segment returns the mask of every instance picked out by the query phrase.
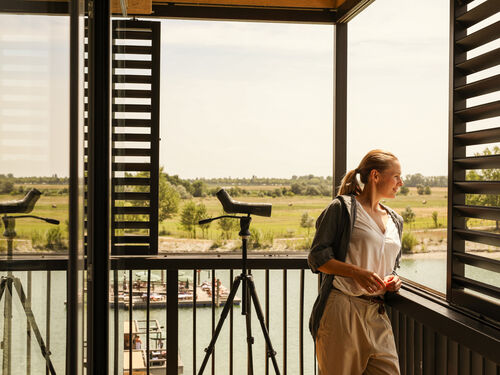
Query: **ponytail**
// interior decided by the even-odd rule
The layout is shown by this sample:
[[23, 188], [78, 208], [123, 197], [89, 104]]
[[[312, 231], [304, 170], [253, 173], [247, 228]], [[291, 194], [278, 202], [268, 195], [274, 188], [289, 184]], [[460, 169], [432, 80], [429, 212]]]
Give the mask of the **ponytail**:
[[[348, 172], [342, 180], [338, 195], [346, 195], [350, 194], [359, 195], [363, 191], [364, 185], [368, 183], [369, 177], [371, 170], [375, 169], [381, 172], [387, 169], [392, 165], [393, 161], [397, 159], [395, 155], [387, 151], [378, 149], [370, 151], [365, 155], [357, 168]], [[363, 186], [360, 186], [360, 181], [363, 185]], [[359, 181], [357, 176], [359, 173]]]
[[338, 194], [341, 195], [345, 195], [352, 194], [356, 195], [361, 194], [362, 190], [359, 184], [358, 180], [356, 176], [358, 172], [356, 169], [348, 172], [343, 178], [339, 190]]

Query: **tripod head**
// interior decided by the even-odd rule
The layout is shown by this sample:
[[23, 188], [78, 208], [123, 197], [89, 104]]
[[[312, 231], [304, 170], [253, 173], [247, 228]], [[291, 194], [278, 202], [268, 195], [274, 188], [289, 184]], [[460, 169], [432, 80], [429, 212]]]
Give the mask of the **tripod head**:
[[15, 213], [28, 213], [32, 211], [36, 203], [40, 197], [42, 193], [37, 189], [33, 188], [34, 189], [29, 190], [22, 200], [9, 201], [0, 203], [0, 214]]
[[[11, 201], [0, 203], [0, 214], [13, 213], [30, 213], [33, 209], [35, 205], [42, 193], [38, 190], [33, 188], [34, 189], [29, 190], [23, 199], [19, 200]], [[4, 215], [2, 218], [5, 228], [5, 232], [3, 234], [7, 239], [11, 240], [17, 235], [15, 231], [15, 219], [22, 218], [33, 218], [41, 220], [51, 224], [58, 225], [59, 221], [55, 219], [45, 218], [33, 215], [26, 215], [10, 216]]]
[[266, 203], [251, 203], [241, 202], [233, 200], [227, 192], [222, 188], [216, 193], [217, 197], [221, 203], [225, 212], [235, 214], [239, 213], [248, 214], [252, 214], [260, 216], [271, 217], [272, 204]]

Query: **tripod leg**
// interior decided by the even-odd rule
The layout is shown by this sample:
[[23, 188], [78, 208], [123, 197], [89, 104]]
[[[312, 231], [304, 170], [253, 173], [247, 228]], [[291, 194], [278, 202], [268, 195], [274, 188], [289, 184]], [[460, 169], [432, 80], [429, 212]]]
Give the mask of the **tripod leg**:
[[260, 323], [263, 335], [264, 335], [268, 350], [267, 354], [271, 359], [276, 374], [280, 374], [277, 362], [275, 357], [276, 353], [273, 348], [265, 323], [264, 317], [256, 291], [254, 282], [252, 278], [249, 278], [248, 282], [247, 282], [253, 302], [254, 302], [256, 313]]
[[41, 351], [42, 356], [45, 358], [50, 374], [55, 375], [56, 373], [50, 358], [50, 353], [47, 349], [45, 345], [44, 341], [41, 335], [37, 324], [35, 320], [34, 315], [30, 307], [26, 302], [26, 297], [21, 283], [18, 278], [13, 278], [14, 285], [23, 307], [27, 318], [29, 322], [37, 340]]
[[2, 375], [11, 375], [11, 354], [12, 332], [12, 280], [10, 275], [5, 279], [4, 288], [8, 289], [5, 296], [4, 313], [4, 329], [2, 346], [3, 350], [2, 357]]
[[234, 281], [232, 286], [231, 291], [227, 299], [215, 330], [212, 338], [208, 347], [205, 349], [206, 353], [198, 374], [199, 375], [203, 374], [203, 372], [214, 349], [215, 344], [222, 327], [227, 316], [233, 303], [234, 298], [241, 281], [241, 275], [236, 277]]
[[251, 326], [251, 302], [249, 293], [248, 288], [248, 280], [243, 284], [247, 286], [246, 287], [243, 292], [246, 294], [245, 316], [247, 336], [247, 375], [253, 375], [253, 351], [252, 349], [254, 341], [254, 337], [252, 337]]

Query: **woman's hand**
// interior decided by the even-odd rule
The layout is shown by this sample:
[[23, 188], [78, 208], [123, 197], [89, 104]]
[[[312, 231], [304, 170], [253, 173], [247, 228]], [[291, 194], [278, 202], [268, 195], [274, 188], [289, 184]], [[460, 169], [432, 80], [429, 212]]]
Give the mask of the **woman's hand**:
[[370, 294], [372, 294], [384, 289], [384, 282], [381, 277], [374, 272], [364, 269], [357, 267], [353, 272], [351, 277], [364, 289]]
[[384, 278], [384, 282], [386, 290], [391, 292], [395, 292], [399, 290], [402, 284], [402, 282], [398, 276], [396, 275], [389, 275]]

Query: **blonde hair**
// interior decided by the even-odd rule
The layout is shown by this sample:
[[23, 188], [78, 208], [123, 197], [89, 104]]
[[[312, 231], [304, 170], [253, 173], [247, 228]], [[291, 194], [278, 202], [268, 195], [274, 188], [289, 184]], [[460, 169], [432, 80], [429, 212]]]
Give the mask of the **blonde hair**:
[[398, 160], [395, 155], [387, 151], [376, 149], [368, 152], [363, 158], [357, 168], [346, 173], [342, 180], [338, 195], [350, 194], [359, 195], [363, 190], [361, 187], [357, 178], [357, 174], [359, 173], [361, 183], [365, 184], [368, 183], [368, 177], [373, 169], [381, 172], [391, 167], [393, 161]]

